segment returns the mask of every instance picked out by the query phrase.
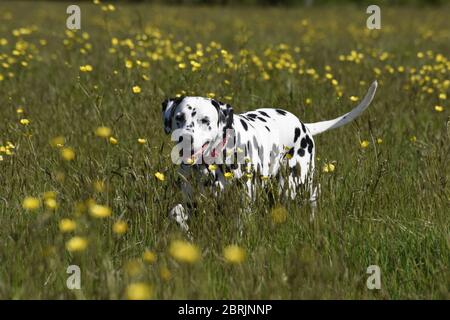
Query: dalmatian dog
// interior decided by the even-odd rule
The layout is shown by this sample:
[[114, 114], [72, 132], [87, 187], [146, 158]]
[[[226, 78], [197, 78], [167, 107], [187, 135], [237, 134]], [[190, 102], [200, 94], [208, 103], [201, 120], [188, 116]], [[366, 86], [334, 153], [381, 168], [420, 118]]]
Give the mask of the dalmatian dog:
[[[295, 198], [301, 186], [306, 186], [309, 191], [311, 205], [315, 205], [318, 191], [313, 186], [312, 180], [314, 171], [315, 147], [313, 136], [329, 130], [338, 128], [350, 122], [360, 115], [369, 105], [373, 99], [377, 88], [377, 81], [373, 82], [365, 96], [358, 106], [349, 112], [335, 119], [313, 123], [303, 123], [293, 113], [277, 108], [263, 108], [234, 115], [232, 106], [212, 99], [200, 97], [182, 97], [165, 100], [162, 104], [164, 127], [166, 134], [172, 134], [172, 141], [179, 141], [172, 151], [172, 161], [180, 166], [181, 188], [185, 200], [170, 210], [169, 215], [177, 221], [184, 230], [188, 230], [187, 222], [193, 193], [192, 180], [202, 181], [202, 185], [209, 185], [218, 193], [235, 179], [245, 179], [246, 193], [252, 199], [257, 182], [264, 184], [269, 179], [277, 177], [281, 187], [286, 185], [290, 198]], [[287, 178], [279, 173], [283, 168], [287, 169]]]

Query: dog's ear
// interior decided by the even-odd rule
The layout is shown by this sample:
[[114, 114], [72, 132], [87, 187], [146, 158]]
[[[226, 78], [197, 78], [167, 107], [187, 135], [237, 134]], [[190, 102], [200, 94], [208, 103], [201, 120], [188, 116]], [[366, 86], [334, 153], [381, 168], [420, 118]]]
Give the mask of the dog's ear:
[[162, 111], [164, 126], [164, 130], [166, 134], [170, 133], [172, 129], [172, 120], [175, 110], [178, 105], [184, 98], [185, 97], [180, 97], [178, 98], [171, 98], [167, 99], [162, 102]]
[[223, 129], [231, 129], [233, 124], [233, 109], [231, 105], [227, 104], [222, 104], [221, 106], [221, 110], [224, 115], [225, 128]]
[[225, 124], [224, 129], [232, 128], [233, 120], [233, 109], [230, 104], [225, 104], [216, 100], [212, 99], [211, 102], [213, 105], [217, 110], [219, 117], [219, 122], [221, 122]]

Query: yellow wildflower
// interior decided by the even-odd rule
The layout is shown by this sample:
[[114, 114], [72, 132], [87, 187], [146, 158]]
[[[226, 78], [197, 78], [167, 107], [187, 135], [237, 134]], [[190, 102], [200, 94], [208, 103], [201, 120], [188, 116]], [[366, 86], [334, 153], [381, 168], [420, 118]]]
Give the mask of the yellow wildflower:
[[147, 250], [143, 253], [142, 257], [145, 262], [150, 263], [150, 264], [155, 262], [157, 258], [156, 254], [153, 251]]
[[246, 256], [246, 254], [245, 250], [236, 245], [230, 245], [226, 247], [225, 247], [223, 251], [223, 255], [225, 259], [228, 263], [236, 264], [240, 264], [241, 263], [245, 260]]
[[65, 138], [62, 136], [58, 136], [53, 138], [50, 140], [50, 145], [53, 147], [63, 147], [65, 143]]
[[38, 198], [32, 197], [25, 197], [25, 198], [22, 203], [22, 207], [27, 210], [31, 211], [36, 209], [40, 206], [40, 202]]
[[45, 206], [49, 209], [53, 210], [57, 208], [57, 203], [55, 199], [53, 198], [47, 198], [44, 202]]
[[158, 180], [163, 181], [165, 180], [165, 177], [163, 173], [157, 172], [156, 171], [155, 176]]
[[66, 249], [70, 252], [76, 252], [83, 251], [87, 248], [88, 242], [85, 238], [79, 236], [75, 236], [66, 242]]
[[68, 147], [61, 149], [60, 154], [63, 159], [67, 161], [70, 161], [74, 160], [75, 157], [75, 153], [73, 149]]
[[234, 176], [235, 175], [231, 172], [226, 172], [225, 174], [224, 172], [224, 177], [227, 179], [232, 179]]
[[111, 214], [111, 210], [109, 207], [97, 204], [92, 204], [89, 209], [91, 216], [98, 218], [102, 218], [109, 217]]
[[105, 126], [100, 126], [95, 130], [95, 134], [100, 137], [105, 138], [107, 138], [112, 135], [111, 134], [112, 132], [110, 128]]
[[335, 165], [332, 163], [328, 163], [324, 165], [323, 168], [323, 172], [330, 173], [334, 171], [335, 169]]
[[74, 231], [76, 229], [77, 225], [75, 221], [70, 219], [65, 218], [65, 219], [60, 220], [59, 224], [59, 228], [60, 232], [65, 233]]
[[121, 220], [120, 220], [116, 222], [115, 222], [113, 226], [113, 232], [119, 235], [121, 235], [125, 233], [128, 229], [128, 226], [126, 222]]
[[145, 283], [140, 282], [138, 283], [133, 283], [129, 285], [126, 289], [126, 293], [127, 299], [132, 300], [147, 300], [151, 298], [153, 294], [153, 291], [151, 286]]
[[369, 141], [365, 140], [361, 141], [360, 144], [361, 148], [367, 148], [369, 145]]
[[160, 268], [160, 274], [161, 278], [165, 281], [169, 281], [171, 279], [172, 275], [169, 269], [165, 266], [164, 266]]
[[193, 263], [197, 262], [200, 258], [200, 252], [198, 248], [193, 244], [184, 241], [178, 240], [174, 240], [176, 241], [172, 241], [171, 246], [170, 244], [169, 252], [172, 256], [172, 257], [181, 262], [192, 263]]
[[110, 136], [112, 137], [109, 137], [109, 142], [114, 145], [117, 145], [118, 144], [118, 140], [114, 137]]

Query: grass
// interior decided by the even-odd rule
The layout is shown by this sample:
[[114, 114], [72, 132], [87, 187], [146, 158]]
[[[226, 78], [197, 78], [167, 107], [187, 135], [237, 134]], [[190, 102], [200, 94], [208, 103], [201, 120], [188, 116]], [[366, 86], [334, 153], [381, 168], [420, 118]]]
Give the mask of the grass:
[[[0, 102], [2, 119], [0, 126], [0, 223], [0, 299], [127, 299], [132, 282], [146, 284], [144, 295], [159, 299], [197, 298], [216, 299], [418, 299], [449, 299], [450, 141], [448, 93], [450, 26], [444, 8], [382, 7], [382, 30], [365, 29], [365, 7], [276, 8], [156, 7], [145, 5], [116, 5], [114, 11], [101, 11], [101, 6], [82, 2], [82, 30], [75, 33], [65, 31], [66, 4], [1, 2], [0, 19]], [[317, 136], [317, 181], [322, 185], [316, 219], [310, 221], [311, 209], [304, 197], [281, 203], [288, 216], [282, 224], [272, 220], [273, 205], [261, 190], [253, 204], [246, 203], [238, 183], [216, 198], [198, 194], [199, 208], [190, 221], [195, 247], [202, 257], [192, 265], [175, 259], [168, 252], [173, 240], [187, 238], [168, 216], [168, 211], [181, 196], [176, 184], [176, 167], [170, 161], [171, 139], [163, 133], [160, 110], [161, 100], [179, 94], [212, 95], [234, 106], [235, 113], [262, 106], [284, 107], [308, 123], [333, 118], [356, 106], [349, 96], [361, 98], [374, 78], [381, 83], [373, 103], [360, 119], [344, 128]], [[246, 251], [246, 261], [235, 265], [226, 262], [222, 254], [223, 247], [234, 243]], [[382, 290], [366, 289], [367, 266], [378, 265], [381, 269]], [[68, 265], [78, 265], [81, 270], [81, 290], [69, 290], [66, 285]], [[63, 135], [65, 147], [75, 151], [75, 160], [67, 161], [59, 155], [63, 147], [50, 145], [49, 140]], [[74, 253], [67, 250], [66, 244], [75, 235], [87, 240], [87, 248]], [[111, 216], [101, 219], [88, 213], [94, 202], [112, 209]], [[98, 126], [109, 126], [117, 145], [94, 134]], [[40, 208], [26, 211], [21, 205], [26, 196], [40, 198]], [[59, 224], [63, 218], [76, 222], [76, 230], [61, 233]], [[123, 234], [114, 233], [113, 224], [123, 220], [129, 228]], [[156, 262], [141, 258], [147, 249], [156, 255]], [[322, 172], [324, 164], [334, 163], [334, 172]], [[155, 178], [156, 171], [165, 174], [164, 182]], [[91, 72], [80, 71], [80, 66], [92, 65]], [[200, 64], [199, 70], [192, 70], [191, 60]], [[140, 86], [141, 93], [133, 93], [132, 86]], [[370, 146], [362, 148], [360, 142], [367, 140]], [[20, 119], [29, 119], [29, 125], [21, 124]]]

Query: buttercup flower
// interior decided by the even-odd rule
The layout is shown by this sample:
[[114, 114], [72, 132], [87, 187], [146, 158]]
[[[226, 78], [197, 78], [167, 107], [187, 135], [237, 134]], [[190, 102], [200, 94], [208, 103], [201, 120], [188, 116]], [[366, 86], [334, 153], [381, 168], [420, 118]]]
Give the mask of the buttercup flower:
[[22, 207], [27, 210], [31, 211], [37, 209], [40, 205], [40, 201], [38, 198], [32, 197], [25, 197], [25, 198], [22, 203]]
[[236, 245], [230, 245], [226, 247], [225, 247], [223, 251], [223, 255], [225, 259], [228, 263], [236, 264], [240, 264], [241, 263], [245, 260], [246, 256], [245, 250]]
[[332, 163], [327, 163], [329, 164], [325, 164], [323, 167], [323, 172], [329, 173], [334, 171], [335, 169], [335, 165]]
[[30, 120], [25, 118], [23, 119], [21, 119], [20, 122], [21, 124], [26, 126], [27, 125], [30, 123]]
[[58, 136], [53, 138], [50, 140], [50, 145], [55, 148], [56, 147], [63, 147], [65, 143], [65, 138], [62, 136]]
[[156, 171], [155, 176], [158, 180], [163, 181], [165, 180], [165, 177], [163, 173], [157, 172]]
[[169, 281], [171, 279], [172, 275], [172, 274], [169, 269], [165, 266], [164, 266], [160, 268], [160, 274], [161, 278], [165, 281]]
[[225, 172], [224, 175], [225, 178], [228, 179], [232, 179], [234, 176], [235, 175], [231, 172]]
[[369, 145], [369, 141], [365, 140], [361, 141], [360, 144], [361, 148], [367, 148]]
[[111, 214], [111, 210], [109, 207], [97, 204], [94, 204], [90, 206], [89, 209], [91, 216], [98, 218], [102, 218], [109, 217]]
[[70, 252], [78, 252], [83, 251], [87, 248], [88, 242], [85, 238], [79, 236], [75, 236], [66, 242], [66, 249]]
[[143, 255], [142, 257], [145, 262], [150, 263], [150, 264], [155, 262], [157, 258], [156, 254], [153, 251], [147, 250], [143, 253]]
[[75, 153], [73, 149], [68, 147], [61, 149], [60, 154], [63, 159], [67, 161], [70, 161], [74, 160], [75, 157]]
[[181, 262], [189, 263], [191, 264], [197, 262], [200, 258], [200, 252], [197, 246], [187, 242], [179, 240], [176, 240], [171, 243], [169, 251], [170, 255], [177, 260]]
[[44, 203], [47, 208], [53, 210], [57, 208], [57, 203], [55, 199], [53, 198], [48, 198], [46, 199], [45, 199]]
[[115, 138], [111, 136], [110, 138], [109, 136], [109, 142], [114, 145], [118, 144], [118, 140]]
[[100, 126], [95, 130], [95, 134], [100, 137], [105, 138], [109, 138], [107, 137], [111, 136], [112, 132], [110, 128], [105, 126]]
[[113, 226], [113, 232], [119, 235], [121, 235], [125, 233], [128, 229], [128, 226], [126, 222], [121, 220], [120, 220], [116, 222], [115, 222]]
[[141, 92], [141, 88], [140, 87], [136, 85], [137, 86], [133, 86], [132, 89], [133, 93], [137, 94]]
[[74, 231], [76, 229], [77, 225], [75, 221], [70, 219], [65, 218], [65, 219], [60, 220], [59, 224], [59, 228], [60, 232], [65, 233]]
[[126, 293], [127, 299], [132, 300], [147, 300], [151, 298], [153, 294], [153, 291], [151, 286], [145, 283], [140, 282], [138, 283], [133, 283], [127, 286]]

